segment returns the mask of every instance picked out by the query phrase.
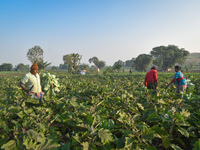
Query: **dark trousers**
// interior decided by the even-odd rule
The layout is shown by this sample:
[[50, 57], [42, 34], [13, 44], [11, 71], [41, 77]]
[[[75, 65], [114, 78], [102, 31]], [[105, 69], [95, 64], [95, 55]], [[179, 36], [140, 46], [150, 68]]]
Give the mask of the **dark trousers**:
[[156, 91], [157, 83], [150, 82], [147, 84], [147, 88], [150, 89], [154, 89], [154, 93], [156, 93]]

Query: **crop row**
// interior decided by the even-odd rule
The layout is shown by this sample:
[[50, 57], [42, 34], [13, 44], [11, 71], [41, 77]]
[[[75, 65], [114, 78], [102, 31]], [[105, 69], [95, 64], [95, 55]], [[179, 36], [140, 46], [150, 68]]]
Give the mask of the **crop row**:
[[59, 77], [60, 91], [55, 97], [45, 97], [44, 101], [40, 105], [37, 99], [32, 99], [23, 92], [19, 86], [19, 82], [23, 76], [5, 76], [0, 79], [0, 85], [1, 89], [0, 94], [0, 118], [1, 122], [0, 127], [0, 143], [1, 149], [35, 149], [39, 150], [56, 149], [60, 150], [69, 149], [75, 150], [84, 149], [109, 149], [134, 149], [138, 150], [143, 149], [150, 150], [171, 149], [180, 150], [178, 149], [196, 150], [200, 148], [200, 94], [199, 92], [200, 78], [199, 74], [185, 74], [190, 81], [195, 84], [195, 88], [188, 88], [187, 93], [182, 95], [182, 98], [175, 94], [175, 87], [173, 86], [166, 90], [165, 86], [173, 78], [173, 74], [158, 74], [159, 80], [157, 94], [153, 94], [151, 90], [144, 88], [144, 74], [122, 75], [73, 75], [55, 74]]

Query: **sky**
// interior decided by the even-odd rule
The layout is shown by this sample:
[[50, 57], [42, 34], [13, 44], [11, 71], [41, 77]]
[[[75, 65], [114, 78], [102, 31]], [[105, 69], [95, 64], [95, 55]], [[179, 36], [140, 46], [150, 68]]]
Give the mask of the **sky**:
[[10, 63], [14, 66], [20, 63], [32, 65], [26, 57], [28, 50], [36, 46], [40, 46], [44, 52], [44, 61], [52, 62], [51, 66], [58, 66], [63, 63], [63, 56], [68, 54], [75, 53], [82, 55], [81, 63], [89, 64], [89, 58], [96, 56], [100, 60], [105, 61], [108, 66], [113, 64], [119, 60], [125, 61], [136, 57], [141, 54], [149, 54], [154, 47], [161, 46], [175, 45], [191, 52], [200, 52], [200, 0], [0, 0], [0, 65], [3, 63]]

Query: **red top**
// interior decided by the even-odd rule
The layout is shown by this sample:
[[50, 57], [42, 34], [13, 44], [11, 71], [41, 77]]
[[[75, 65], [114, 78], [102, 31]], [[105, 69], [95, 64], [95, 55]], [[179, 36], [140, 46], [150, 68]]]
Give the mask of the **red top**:
[[158, 83], [157, 72], [157, 70], [153, 69], [152, 69], [146, 74], [145, 81], [145, 86], [147, 86], [147, 83], [151, 82], [156, 83]]

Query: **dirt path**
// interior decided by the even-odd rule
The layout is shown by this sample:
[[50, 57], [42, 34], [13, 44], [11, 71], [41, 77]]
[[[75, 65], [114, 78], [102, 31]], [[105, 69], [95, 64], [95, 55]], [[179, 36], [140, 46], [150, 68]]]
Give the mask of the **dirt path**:
[[12, 76], [25, 75], [27, 73], [0, 73], [0, 76]]

